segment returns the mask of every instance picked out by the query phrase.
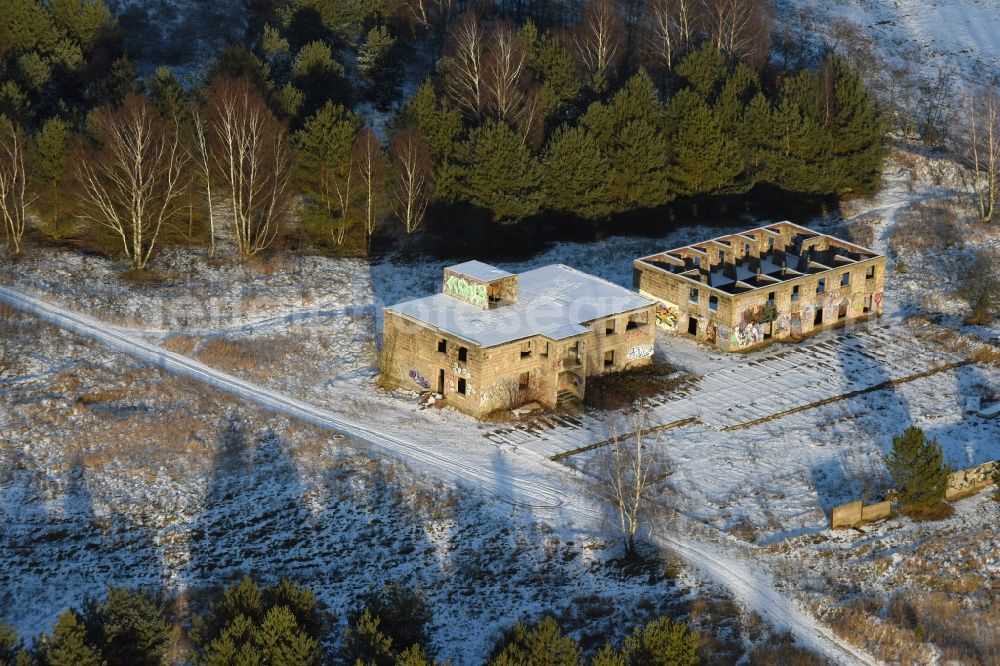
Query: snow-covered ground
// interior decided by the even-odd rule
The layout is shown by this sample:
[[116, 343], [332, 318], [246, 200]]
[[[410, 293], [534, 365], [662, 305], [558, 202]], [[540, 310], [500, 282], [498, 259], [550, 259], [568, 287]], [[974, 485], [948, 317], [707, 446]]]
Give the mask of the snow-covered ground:
[[852, 24], [875, 45], [879, 61], [894, 66], [908, 65], [912, 71], [921, 71], [930, 78], [940, 69], [954, 73], [966, 83], [984, 83], [996, 79], [1000, 73], [1000, 8], [995, 0], [774, 0], [778, 13], [778, 27], [790, 25], [833, 46], [838, 44], [836, 22]]
[[[842, 232], [846, 224], [870, 224], [876, 248], [891, 255], [890, 267], [905, 256], [907, 272], [891, 271], [886, 286], [887, 316], [875, 327], [826, 333], [800, 344], [774, 347], [747, 355], [720, 354], [673, 336], [659, 335], [657, 354], [695, 377], [679, 392], [652, 400], [650, 414], [655, 425], [695, 418], [660, 434], [658, 445], [674, 470], [668, 481], [670, 501], [681, 513], [669, 528], [654, 531], [660, 543], [676, 548], [703, 578], [727, 585], [737, 601], [760, 612], [776, 626], [792, 628], [809, 645], [809, 633], [820, 632], [782, 594], [815, 601], [799, 588], [803, 581], [779, 575], [772, 584], [767, 573], [744, 581], [763, 548], [825, 533], [830, 507], [886, 486], [882, 457], [895, 433], [916, 422], [939, 439], [950, 462], [958, 468], [1000, 457], [1000, 423], [964, 413], [965, 396], [1000, 399], [1000, 371], [987, 365], [961, 364], [966, 352], [925, 320], [929, 317], [959, 327], [962, 306], [950, 296], [956, 278], [947, 268], [972, 246], [997, 243], [997, 237], [968, 226], [960, 228], [965, 241], [937, 254], [911, 254], [894, 241], [895, 218], [919, 202], [952, 197], [960, 189], [943, 160], [900, 153], [887, 167], [885, 189], [873, 199], [850, 203], [843, 214], [811, 223], [824, 231]], [[411, 392], [382, 392], [375, 387], [378, 314], [382, 305], [437, 290], [441, 263], [388, 258], [372, 264], [358, 260], [290, 256], [272, 263], [208, 264], [195, 252], [167, 252], [157, 260], [158, 283], [128, 284], [113, 261], [47, 250], [10, 265], [2, 277], [17, 288], [102, 320], [83, 324], [100, 329], [105, 342], [147, 358], [167, 369], [208, 379], [214, 385], [315, 424], [335, 428], [401, 459], [416, 471], [507, 500], [506, 511], [560, 528], [559, 539], [578, 543], [609, 535], [601, 513], [585, 489], [594, 453], [572, 456], [559, 466], [548, 459], [607, 438], [607, 418], [596, 412], [500, 427], [478, 423], [450, 410], [421, 409]], [[556, 261], [628, 286], [634, 257], [720, 233], [725, 229], [691, 228], [654, 238], [612, 237], [598, 244], [561, 243], [529, 260], [501, 265], [512, 272]], [[837, 645], [821, 633], [815, 648], [833, 655]], [[18, 446], [41, 447], [32, 434], [14, 440]], [[753, 548], [726, 533], [752, 536]], [[803, 547], [802, 558], [824, 557]], [[988, 337], [998, 330], [977, 329], [972, 332]], [[165, 354], [160, 344], [180, 353]]]

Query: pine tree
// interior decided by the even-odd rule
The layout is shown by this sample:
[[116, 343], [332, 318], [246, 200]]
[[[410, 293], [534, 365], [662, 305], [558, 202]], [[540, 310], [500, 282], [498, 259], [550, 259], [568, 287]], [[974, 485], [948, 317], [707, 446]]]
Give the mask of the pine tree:
[[540, 180], [540, 166], [519, 135], [504, 122], [491, 120], [471, 131], [468, 138], [461, 146], [458, 157], [453, 196], [490, 212], [494, 221], [505, 223], [518, 222], [537, 213], [540, 209], [542, 198], [538, 184]]
[[740, 61], [728, 75], [712, 107], [715, 115], [724, 133], [731, 135], [735, 130], [748, 105], [760, 92], [760, 84], [757, 73]]
[[11, 627], [0, 621], [0, 666], [16, 666], [18, 658], [24, 660], [24, 654], [23, 643], [19, 638], [16, 631]]
[[774, 122], [773, 113], [770, 102], [763, 93], [758, 92], [744, 108], [737, 123], [736, 134], [740, 154], [744, 156], [746, 167], [744, 178], [745, 188], [750, 189], [762, 179], [767, 169], [767, 161], [773, 153], [775, 146], [772, 141], [775, 133], [773, 128]]
[[[430, 608], [422, 591], [418, 588], [407, 587], [399, 581], [393, 580], [376, 590], [371, 590], [363, 597], [363, 608], [380, 621], [381, 631], [390, 639], [395, 650], [400, 652], [414, 645], [428, 645], [431, 639], [428, 628], [433, 617]], [[360, 616], [360, 612], [354, 616]]]
[[350, 90], [344, 66], [334, 58], [333, 52], [328, 45], [320, 41], [313, 41], [303, 46], [296, 55], [291, 65], [292, 82], [296, 88], [302, 91], [305, 100], [299, 111], [299, 115], [307, 117], [311, 115], [325, 103], [331, 101], [344, 103], [350, 100]]
[[944, 464], [942, 450], [936, 439], [927, 440], [925, 433], [920, 427], [911, 426], [906, 428], [901, 435], [893, 437], [893, 447], [885, 462], [899, 494], [900, 500], [904, 507], [911, 509], [925, 509], [939, 505], [944, 499], [949, 477], [952, 471], [950, 466]]
[[441, 666], [440, 662], [430, 659], [419, 645], [414, 645], [401, 653], [396, 659], [394, 666]]
[[707, 103], [713, 103], [717, 95], [726, 81], [728, 73], [725, 55], [710, 42], [706, 41], [683, 58], [677, 65], [675, 70], [682, 80]]
[[557, 622], [552, 617], [546, 617], [536, 624], [531, 626], [519, 623], [510, 629], [494, 650], [488, 666], [583, 666], [580, 648], [572, 638], [564, 635]]
[[607, 104], [596, 102], [590, 105], [579, 124], [593, 135], [610, 168], [607, 177], [615, 212], [660, 206], [674, 197], [668, 180], [669, 146], [663, 130], [664, 112], [654, 85], [643, 69], [629, 79]]
[[391, 35], [386, 27], [380, 25], [370, 29], [359, 51], [357, 61], [358, 71], [365, 83], [364, 90], [366, 98], [374, 101], [379, 110], [388, 110], [393, 101], [397, 99], [404, 71], [403, 66], [397, 55], [396, 38]]
[[354, 195], [351, 180], [351, 150], [360, 126], [360, 119], [342, 106], [328, 102], [305, 122], [302, 129], [294, 134], [296, 153], [296, 179], [305, 198], [303, 205], [303, 220], [308, 227], [329, 235], [334, 245], [343, 245], [350, 228], [358, 223], [357, 217], [350, 214]]
[[876, 100], [866, 88], [860, 74], [843, 59], [831, 54], [823, 65], [833, 81], [834, 111], [829, 124], [832, 135], [832, 158], [839, 163], [839, 170], [843, 177], [838, 188], [839, 193], [868, 194], [876, 192], [880, 188], [882, 167], [886, 153], [885, 124]]
[[541, 85], [539, 96], [540, 111], [546, 127], [568, 120], [574, 107], [579, 101], [583, 91], [583, 87], [577, 72], [572, 52], [548, 32], [532, 41], [530, 52], [530, 64], [536, 79]]
[[292, 611], [287, 606], [275, 605], [266, 613], [258, 632], [258, 640], [265, 662], [271, 666], [319, 666], [322, 662], [322, 652], [318, 641], [301, 628]]
[[699, 662], [697, 651], [699, 640], [698, 634], [689, 631], [685, 623], [678, 623], [666, 617], [653, 621], [641, 628], [637, 627], [626, 639], [622, 652], [627, 666], [696, 666]]
[[828, 129], [823, 126], [809, 107], [811, 102], [804, 105], [796, 99], [796, 95], [783, 95], [773, 113], [772, 131], [765, 159], [766, 167], [762, 179], [788, 191], [821, 194], [833, 194], [840, 179], [839, 166], [832, 158], [832, 138]]
[[625, 656], [616, 650], [611, 644], [606, 644], [590, 659], [590, 666], [628, 666]]
[[585, 219], [599, 219], [607, 217], [614, 208], [608, 184], [609, 165], [594, 136], [584, 127], [562, 126], [555, 131], [547, 144], [542, 160], [546, 206], [553, 210], [578, 216]]
[[669, 147], [665, 137], [650, 121], [636, 120], [623, 125], [616, 142], [610, 152], [611, 171], [609, 175], [612, 196], [616, 203], [618, 210], [623, 211], [660, 206], [674, 199], [674, 191], [669, 180]]
[[408, 102], [403, 106], [395, 123], [397, 130], [413, 127], [419, 130], [428, 147], [434, 167], [438, 168], [452, 159], [459, 144], [459, 139], [463, 131], [462, 117], [459, 111], [438, 98], [430, 80], [425, 80], [417, 89]]
[[105, 666], [105, 662], [97, 648], [87, 642], [86, 637], [86, 629], [79, 615], [74, 610], [67, 610], [58, 617], [51, 636], [42, 638], [38, 649], [39, 658], [44, 666]]
[[187, 95], [174, 74], [166, 67], [159, 67], [146, 83], [151, 101], [159, 114], [165, 118], [181, 117], [187, 102]]
[[328, 633], [333, 619], [319, 605], [312, 593], [289, 581], [282, 581], [277, 585], [261, 589], [251, 578], [245, 578], [224, 591], [222, 598], [212, 605], [207, 614], [194, 620], [191, 637], [196, 649], [195, 663], [199, 666], [317, 666], [325, 660], [321, 644]]
[[385, 635], [381, 629], [381, 620], [369, 611], [365, 609], [359, 617], [346, 628], [342, 643], [342, 653], [347, 663], [361, 663], [367, 666], [394, 666], [396, 655], [391, 638]]
[[89, 598], [84, 602], [83, 620], [87, 630], [88, 641], [99, 648], [109, 666], [158, 666], [169, 649], [171, 641], [171, 625], [166, 619], [162, 605], [143, 590], [135, 591], [112, 587], [107, 590], [107, 596], [103, 603]]
[[706, 104], [700, 104], [690, 111], [680, 122], [673, 147], [675, 156], [671, 171], [671, 178], [678, 192], [687, 196], [733, 191], [738, 176], [743, 170], [743, 162], [738, 153], [737, 147], [723, 132], [711, 109]]

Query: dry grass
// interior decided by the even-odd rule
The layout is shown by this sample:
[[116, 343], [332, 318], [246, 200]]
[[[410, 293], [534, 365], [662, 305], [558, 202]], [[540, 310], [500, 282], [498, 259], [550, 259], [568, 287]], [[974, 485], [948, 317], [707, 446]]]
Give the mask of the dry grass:
[[769, 640], [755, 648], [751, 654], [749, 660], [749, 666], [827, 666], [829, 662], [809, 651], [794, 645], [794, 638], [789, 634], [782, 634], [776, 636], [772, 636]]
[[897, 254], [909, 256], [943, 250], [958, 245], [963, 235], [963, 231], [956, 208], [948, 201], [937, 200], [919, 202], [899, 213], [890, 236], [890, 244]]
[[184, 355], [191, 355], [198, 344], [199, 340], [193, 337], [185, 335], [174, 335], [164, 341], [163, 346], [170, 351]]
[[199, 347], [196, 358], [209, 365], [225, 370], [251, 371], [255, 378], [270, 378], [280, 373], [289, 357], [300, 350], [286, 337], [271, 336], [244, 340], [229, 340], [218, 337], [206, 339]]
[[880, 222], [882, 219], [877, 217], [870, 220], [866, 219], [857, 220], [846, 226], [845, 233], [847, 237], [851, 242], [864, 247], [870, 247], [874, 244], [875, 238], [875, 233], [873, 225]]
[[629, 406], [639, 400], [661, 395], [690, 381], [691, 377], [687, 375], [676, 377], [669, 376], [675, 371], [672, 367], [661, 363], [653, 363], [639, 368], [587, 378], [584, 404], [604, 410], [618, 410]]

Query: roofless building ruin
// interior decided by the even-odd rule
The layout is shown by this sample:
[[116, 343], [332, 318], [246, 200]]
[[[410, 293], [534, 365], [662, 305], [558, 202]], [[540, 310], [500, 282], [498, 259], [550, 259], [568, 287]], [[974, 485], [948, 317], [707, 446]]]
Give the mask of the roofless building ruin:
[[871, 250], [788, 222], [781, 222], [644, 257], [633, 261], [633, 284], [640, 294], [657, 299], [656, 323], [662, 328], [693, 337], [727, 351], [747, 350], [778, 339], [797, 339], [814, 332], [882, 313], [886, 257]]

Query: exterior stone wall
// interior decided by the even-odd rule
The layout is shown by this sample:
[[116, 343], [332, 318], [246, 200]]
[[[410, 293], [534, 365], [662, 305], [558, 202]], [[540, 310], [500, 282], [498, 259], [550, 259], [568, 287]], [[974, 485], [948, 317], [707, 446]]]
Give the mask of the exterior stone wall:
[[[692, 337], [727, 351], [745, 351], [776, 340], [797, 339], [814, 332], [861, 319], [882, 314], [886, 258], [879, 256], [846, 266], [777, 283], [771, 288], [763, 288], [734, 295], [637, 260], [634, 264], [634, 283], [640, 294], [661, 301], [657, 311], [658, 325], [668, 330]], [[849, 274], [849, 284], [841, 286], [843, 274]], [[825, 280], [824, 289], [819, 291], [820, 279]], [[868, 272], [873, 269], [875, 273], [869, 279]], [[692, 290], [697, 290], [696, 301]]]
[[[394, 384], [414, 390], [441, 392], [451, 406], [478, 417], [497, 409], [510, 408], [512, 400], [520, 398], [537, 401], [549, 407], [556, 406], [561, 391], [583, 398], [587, 376], [625, 370], [650, 363], [653, 354], [655, 317], [653, 305], [588, 323], [588, 332], [571, 338], [557, 341], [535, 336], [483, 349], [458, 337], [388, 311], [384, 312], [383, 349], [390, 349], [391, 366], [386, 370]], [[639, 324], [629, 328], [630, 318], [634, 318]]]

